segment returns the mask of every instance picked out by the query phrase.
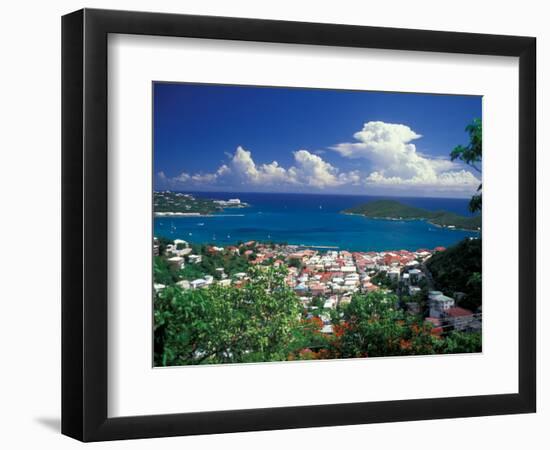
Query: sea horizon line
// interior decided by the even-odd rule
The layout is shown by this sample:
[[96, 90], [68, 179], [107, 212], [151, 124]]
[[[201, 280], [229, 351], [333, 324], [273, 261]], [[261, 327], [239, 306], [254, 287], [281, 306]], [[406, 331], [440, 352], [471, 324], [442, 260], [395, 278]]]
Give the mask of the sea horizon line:
[[409, 195], [398, 195], [376, 194], [335, 193], [287, 192], [273, 192], [251, 191], [236, 191], [214, 190], [210, 191], [190, 190], [153, 189], [153, 192], [159, 193], [162, 192], [168, 192], [194, 194], [224, 194], [239, 195], [243, 194], [282, 195], [294, 195], [317, 196], [359, 197], [388, 198], [400, 198], [423, 199], [454, 200], [469, 200], [472, 196], [460, 197], [449, 197]]

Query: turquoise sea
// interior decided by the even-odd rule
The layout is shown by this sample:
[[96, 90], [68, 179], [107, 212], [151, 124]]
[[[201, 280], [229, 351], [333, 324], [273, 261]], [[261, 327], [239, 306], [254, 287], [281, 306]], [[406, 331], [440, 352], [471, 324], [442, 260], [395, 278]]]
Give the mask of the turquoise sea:
[[[154, 236], [162, 236], [172, 239], [180, 238], [195, 243], [210, 243], [223, 246], [251, 240], [280, 242], [308, 246], [333, 247], [350, 251], [414, 250], [421, 248], [447, 247], [467, 237], [478, 236], [477, 232], [443, 229], [422, 221], [402, 221], [371, 219], [359, 216], [346, 215], [339, 212], [344, 209], [382, 198], [370, 196], [255, 193], [204, 193], [192, 192], [197, 197], [225, 200], [236, 197], [252, 206], [245, 208], [230, 208], [221, 213], [212, 216], [171, 218], [161, 217], [154, 218]], [[403, 203], [430, 210], [446, 210], [468, 216], [468, 199], [414, 198], [392, 198]]]

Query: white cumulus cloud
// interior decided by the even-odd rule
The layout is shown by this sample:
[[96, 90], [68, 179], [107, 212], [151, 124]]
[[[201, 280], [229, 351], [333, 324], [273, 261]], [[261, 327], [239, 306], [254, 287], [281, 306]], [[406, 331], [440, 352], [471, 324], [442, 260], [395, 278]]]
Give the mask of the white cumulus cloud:
[[159, 180], [168, 187], [173, 188], [182, 187], [190, 185], [213, 185], [217, 183], [237, 183], [241, 185], [262, 186], [307, 186], [320, 189], [341, 186], [346, 184], [357, 185], [361, 183], [361, 177], [358, 171], [342, 172], [319, 156], [303, 149], [293, 152], [294, 164], [286, 169], [276, 161], [262, 164], [257, 164], [254, 160], [251, 152], [240, 146], [230, 155], [230, 162], [219, 167], [215, 172], [190, 174], [182, 171], [178, 176], [171, 178], [167, 177], [162, 171], [157, 174]]
[[343, 171], [323, 158], [323, 152], [300, 149], [293, 152], [293, 162], [285, 167], [275, 160], [263, 163], [256, 162], [251, 151], [239, 145], [233, 153], [225, 152], [227, 161], [212, 172], [198, 172], [182, 171], [178, 176], [168, 177], [163, 171], [156, 174], [159, 184], [170, 189], [201, 187], [221, 188], [228, 187], [280, 188], [284, 190], [323, 190], [328, 189], [362, 193], [385, 192], [395, 189], [412, 193], [463, 196], [471, 195], [478, 187], [480, 180], [463, 166], [446, 158], [430, 157], [418, 151], [414, 142], [423, 137], [406, 125], [372, 121], [364, 124], [363, 128], [354, 134], [355, 142], [342, 143], [330, 148], [346, 159], [355, 160], [348, 163], [359, 170]]
[[232, 173], [239, 178], [241, 182], [248, 183], [255, 185], [271, 185], [279, 183], [286, 183], [291, 182], [287, 170], [279, 165], [277, 161], [266, 164], [257, 165], [253, 159], [251, 152], [239, 146], [232, 157], [231, 162]]
[[373, 184], [403, 186], [423, 186], [448, 187], [452, 190], [462, 189], [468, 190], [479, 185], [480, 181], [470, 172], [461, 168], [458, 164], [446, 159], [430, 158], [418, 152], [413, 141], [422, 137], [406, 125], [387, 123], [379, 121], [372, 121], [364, 124], [363, 129], [353, 135], [357, 142], [347, 143], [342, 143], [330, 148], [346, 158], [368, 160], [372, 169], [365, 180], [366, 184]]
[[339, 173], [338, 169], [325, 161], [319, 156], [302, 149], [294, 152], [295, 165], [289, 169], [289, 174], [293, 180], [297, 180], [306, 185], [318, 188], [333, 187], [348, 183], [350, 175], [343, 173]]

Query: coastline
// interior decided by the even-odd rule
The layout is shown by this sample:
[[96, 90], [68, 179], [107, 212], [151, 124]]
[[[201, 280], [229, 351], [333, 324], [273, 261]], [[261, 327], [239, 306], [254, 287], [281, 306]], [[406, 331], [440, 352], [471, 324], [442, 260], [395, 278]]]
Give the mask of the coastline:
[[236, 217], [244, 217], [244, 214], [205, 214], [194, 212], [189, 213], [177, 212], [154, 212], [154, 217], [196, 217]]
[[[397, 248], [411, 250], [441, 246], [449, 247], [464, 238], [481, 236], [474, 230], [451, 229], [433, 225], [424, 220], [399, 220], [394, 217], [373, 221], [351, 217], [359, 213], [347, 214], [342, 211], [358, 202], [352, 197], [317, 196], [315, 200], [306, 194], [302, 196], [278, 194], [254, 194], [249, 197], [241, 196], [240, 200], [251, 206], [247, 209], [224, 208], [217, 211], [193, 209], [187, 211], [176, 204], [156, 210], [153, 217], [155, 234], [169, 238], [178, 238], [199, 243], [212, 243], [221, 247], [252, 240], [287, 243], [312, 248], [319, 246], [335, 247], [352, 251], [379, 251]], [[467, 202], [458, 203], [454, 200], [449, 204], [442, 200], [431, 207], [466, 214]], [[423, 199], [419, 199], [418, 207], [431, 206]], [[229, 194], [218, 193], [217, 198], [227, 198]], [[387, 215], [385, 211], [381, 211], [380, 217]], [[457, 231], [452, 234], [446, 230]]]
[[474, 232], [479, 233], [482, 231], [479, 229], [474, 229], [464, 228], [452, 226], [446, 226], [434, 223], [430, 221], [430, 219], [422, 217], [414, 218], [406, 218], [384, 217], [376, 217], [370, 216], [363, 214], [346, 212], [342, 211], [341, 214], [347, 215], [358, 216], [376, 220], [401, 221], [424, 221], [435, 227], [452, 231], [457, 231]]

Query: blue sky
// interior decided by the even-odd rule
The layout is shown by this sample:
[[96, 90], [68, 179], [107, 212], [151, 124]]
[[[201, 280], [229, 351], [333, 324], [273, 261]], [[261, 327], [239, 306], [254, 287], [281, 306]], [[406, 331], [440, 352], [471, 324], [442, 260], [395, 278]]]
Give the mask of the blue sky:
[[481, 97], [268, 87], [154, 83], [154, 155], [155, 189], [245, 192], [295, 192], [456, 197], [468, 197], [475, 191], [482, 175], [459, 163], [449, 161], [448, 155], [457, 144], [467, 144], [469, 138], [463, 128], [473, 119], [481, 117]]

